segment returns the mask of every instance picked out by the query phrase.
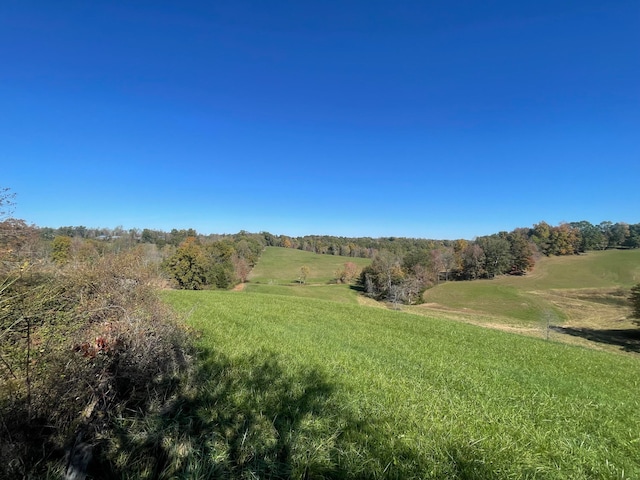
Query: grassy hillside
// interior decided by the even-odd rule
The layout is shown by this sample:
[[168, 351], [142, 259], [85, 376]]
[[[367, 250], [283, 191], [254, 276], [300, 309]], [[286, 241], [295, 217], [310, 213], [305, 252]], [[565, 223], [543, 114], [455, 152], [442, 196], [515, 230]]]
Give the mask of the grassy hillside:
[[[425, 304], [412, 310], [427, 314], [437, 310], [440, 314], [484, 324], [488, 323], [527, 328], [544, 336], [547, 321], [556, 326], [565, 327], [555, 332], [569, 333], [575, 337], [593, 337], [593, 332], [606, 330], [615, 333], [633, 334], [636, 329], [628, 317], [629, 310], [626, 300], [629, 287], [640, 281], [640, 250], [611, 250], [576, 256], [543, 258], [537, 263], [534, 271], [523, 277], [506, 276], [494, 279], [470, 282], [452, 282], [439, 285], [425, 292], [423, 296]], [[624, 339], [613, 344], [626, 344]]]
[[[309, 298], [316, 298], [344, 303], [357, 303], [357, 292], [348, 285], [331, 283], [335, 281], [335, 272], [343, 268], [346, 262], [351, 262], [361, 268], [371, 263], [369, 259], [317, 254], [299, 250], [275, 247], [267, 247], [263, 253], [258, 264], [254, 268], [249, 278], [249, 283], [244, 285], [244, 290], [248, 292], [273, 294]], [[309, 267], [309, 273], [304, 285], [299, 284], [300, 270], [303, 265]]]
[[460, 323], [392, 311], [318, 300], [251, 293], [170, 291], [164, 298], [187, 316], [189, 323], [202, 332], [203, 366], [198, 393], [175, 404], [175, 414], [153, 428], [180, 460], [173, 465], [176, 474], [191, 478], [211, 476], [233, 478], [419, 478], [500, 479], [543, 478], [547, 479], [640, 478], [638, 384], [640, 364], [637, 358], [573, 347]]
[[353, 262], [361, 268], [369, 264], [372, 260], [360, 258], [317, 254], [300, 250], [277, 247], [267, 247], [263, 253], [258, 263], [254, 268], [249, 278], [250, 283], [271, 284], [297, 284], [300, 274], [300, 268], [304, 265], [310, 269], [306, 282], [308, 284], [326, 284], [334, 280], [336, 270], [343, 268], [346, 262]]
[[[523, 277], [505, 276], [490, 280], [443, 283], [425, 292], [423, 305], [402, 308], [406, 311], [424, 315], [431, 315], [499, 328], [560, 341], [611, 349], [640, 352], [640, 335], [637, 326], [628, 318], [629, 308], [626, 299], [629, 287], [640, 281], [640, 250], [610, 250], [577, 256], [541, 258], [534, 271]], [[365, 299], [349, 286], [330, 284], [336, 270], [342, 267], [346, 261], [353, 261], [364, 267], [370, 260], [314, 254], [292, 249], [268, 248], [245, 286], [246, 292], [275, 294], [309, 298], [316, 298], [354, 304]], [[309, 266], [311, 271], [306, 285], [298, 285], [297, 280], [301, 265]]]

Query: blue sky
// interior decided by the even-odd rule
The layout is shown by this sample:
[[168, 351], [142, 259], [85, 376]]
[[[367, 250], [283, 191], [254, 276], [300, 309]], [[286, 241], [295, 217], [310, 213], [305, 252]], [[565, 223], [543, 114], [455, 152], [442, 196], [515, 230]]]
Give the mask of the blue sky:
[[292, 235], [399, 236], [445, 239], [468, 238], [531, 225], [540, 221], [640, 222], [640, 1], [627, 1], [272, 1], [135, 1], [109, 2], [11, 0], [0, 3], [0, 184], [17, 193], [16, 216], [41, 226], [85, 225], [89, 227], [194, 228], [202, 233], [234, 233], [240, 230]]

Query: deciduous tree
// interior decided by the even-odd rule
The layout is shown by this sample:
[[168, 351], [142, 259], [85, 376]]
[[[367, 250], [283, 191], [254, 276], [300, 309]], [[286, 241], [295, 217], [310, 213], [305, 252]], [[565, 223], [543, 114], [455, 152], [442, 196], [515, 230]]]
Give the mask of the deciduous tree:
[[310, 272], [310, 268], [308, 266], [304, 265], [300, 267], [299, 275], [299, 279], [298, 279], [300, 284], [305, 284], [308, 276]]
[[202, 248], [194, 237], [188, 237], [177, 249], [175, 253], [166, 260], [166, 268], [172, 277], [182, 289], [197, 290], [202, 289], [207, 283], [206, 273], [207, 267], [207, 262]]
[[507, 273], [510, 271], [512, 263], [511, 246], [508, 240], [497, 235], [491, 235], [477, 239], [477, 243], [481, 246], [484, 253], [485, 261], [484, 269], [489, 279], [497, 275]]

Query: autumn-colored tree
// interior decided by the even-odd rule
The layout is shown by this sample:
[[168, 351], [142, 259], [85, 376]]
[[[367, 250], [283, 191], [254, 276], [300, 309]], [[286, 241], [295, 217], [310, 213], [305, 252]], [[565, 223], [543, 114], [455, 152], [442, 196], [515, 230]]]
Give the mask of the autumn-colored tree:
[[305, 284], [308, 276], [310, 272], [310, 268], [308, 266], [304, 265], [300, 267], [299, 275], [299, 279], [298, 280], [300, 284]]
[[349, 283], [353, 281], [359, 274], [359, 268], [355, 263], [351, 262], [346, 262], [342, 268], [337, 270], [335, 274], [336, 276], [336, 281], [339, 283]]
[[251, 267], [246, 259], [236, 254], [232, 255], [232, 262], [234, 270], [235, 275], [242, 284], [246, 282], [251, 271]]
[[534, 225], [530, 233], [530, 237], [531, 239], [537, 247], [540, 253], [544, 255], [549, 255], [549, 250], [551, 230], [551, 226], [543, 221], [539, 223]]
[[468, 245], [469, 241], [462, 239], [453, 241], [453, 246], [454, 264], [453, 269], [457, 277], [458, 276], [462, 275], [463, 267], [463, 254]]
[[512, 266], [510, 273], [518, 275], [522, 274], [532, 269], [535, 263], [534, 258], [534, 248], [527, 237], [525, 229], [516, 229], [507, 236], [511, 246]]
[[566, 223], [563, 223], [558, 226], [550, 228], [549, 245], [547, 253], [549, 255], [571, 255], [578, 252], [580, 243], [579, 230]]

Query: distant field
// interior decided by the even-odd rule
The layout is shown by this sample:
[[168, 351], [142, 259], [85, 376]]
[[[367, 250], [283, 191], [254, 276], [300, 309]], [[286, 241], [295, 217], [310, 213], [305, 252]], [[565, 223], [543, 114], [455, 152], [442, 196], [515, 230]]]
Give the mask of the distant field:
[[418, 308], [438, 308], [457, 311], [462, 313], [488, 315], [499, 321], [507, 321], [512, 324], [527, 325], [539, 322], [543, 312], [551, 312], [555, 317], [564, 319], [564, 314], [545, 299], [529, 293], [521, 288], [503, 283], [498, 280], [479, 280], [467, 282], [449, 282], [435, 287], [426, 291], [423, 296], [425, 304]]
[[497, 280], [501, 283], [513, 285], [524, 290], [541, 290], [571, 288], [600, 288], [629, 287], [640, 282], [640, 248], [631, 250], [612, 250], [591, 252], [581, 255], [554, 257], [544, 257], [537, 262], [534, 271], [523, 277], [504, 277]]
[[353, 262], [361, 268], [371, 263], [369, 259], [317, 254], [300, 250], [277, 247], [267, 247], [263, 253], [258, 263], [254, 268], [249, 278], [250, 283], [271, 284], [293, 284], [298, 283], [301, 267], [306, 265], [310, 269], [306, 284], [326, 284], [334, 280], [336, 270], [343, 268], [346, 262]]
[[[633, 351], [640, 351], [640, 339], [636, 340], [633, 333], [637, 328], [628, 317], [629, 309], [626, 299], [630, 286], [640, 282], [640, 250], [611, 250], [576, 256], [542, 258], [536, 265], [534, 271], [523, 277], [504, 276], [491, 280], [444, 283], [426, 291], [423, 297], [426, 304], [408, 309], [412, 311], [428, 315], [438, 311], [441, 315], [481, 324], [512, 326], [539, 335], [546, 336], [550, 334], [546, 329], [547, 325], [566, 327], [556, 329], [550, 333], [557, 339], [587, 344], [597, 336], [597, 332], [608, 331], [616, 335], [631, 336]], [[611, 342], [614, 348], [628, 346], [623, 338]], [[564, 333], [569, 333], [575, 338], [570, 338]]]
[[[198, 393], [175, 407], [182, 414], [164, 425], [161, 434], [181, 452], [181, 469], [193, 478], [262, 478], [545, 479], [640, 478], [638, 379], [640, 375], [640, 361], [635, 357], [585, 349], [450, 321], [375, 308], [279, 295], [210, 291], [164, 291], [165, 299], [188, 317], [188, 323], [201, 332], [202, 370]], [[514, 303], [512, 290], [500, 291], [501, 298]]]

